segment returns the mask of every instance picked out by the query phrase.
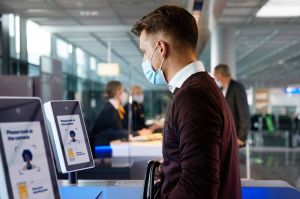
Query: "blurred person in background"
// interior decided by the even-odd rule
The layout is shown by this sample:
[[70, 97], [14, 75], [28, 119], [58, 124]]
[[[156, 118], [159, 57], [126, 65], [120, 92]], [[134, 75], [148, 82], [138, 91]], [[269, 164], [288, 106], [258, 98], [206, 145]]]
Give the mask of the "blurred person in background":
[[95, 145], [108, 145], [112, 140], [121, 139], [128, 139], [128, 134], [127, 130], [123, 128], [122, 123], [122, 119], [124, 116], [124, 109], [121, 104], [122, 98], [124, 91], [123, 87], [121, 83], [117, 81], [111, 81], [106, 85], [105, 92], [106, 101], [99, 114], [94, 124], [92, 131], [92, 136], [94, 140]]
[[[120, 81], [110, 81], [106, 86], [105, 92], [107, 101], [106, 101], [97, 118], [94, 124], [92, 131], [92, 137], [94, 141], [94, 145], [109, 145], [111, 141], [120, 139], [123, 140], [128, 140], [129, 136], [127, 129], [123, 127], [123, 120], [125, 116], [125, 110], [121, 103], [125, 101], [124, 93], [124, 89]], [[142, 130], [137, 132], [137, 134], [145, 134], [149, 132]]]
[[[132, 103], [131, 107], [132, 113], [132, 129], [135, 133], [136, 132], [143, 129], [147, 129], [153, 132], [158, 129], [162, 128], [162, 125], [159, 125], [159, 123], [155, 123], [149, 126], [146, 125], [145, 113], [144, 108], [143, 101], [144, 103], [144, 93], [141, 87], [137, 85], [133, 85], [131, 89], [132, 97]], [[128, 102], [124, 108], [125, 108], [124, 125], [125, 128], [128, 129], [129, 111], [130, 106]]]
[[227, 65], [223, 64], [219, 64], [219, 65], [215, 67], [214, 74], [215, 78], [221, 85], [221, 89], [226, 100], [230, 108], [234, 118], [237, 135], [237, 143], [239, 147], [244, 147], [247, 138], [247, 134], [249, 130], [250, 126], [250, 114], [249, 107], [245, 90], [244, 86], [240, 83], [234, 80], [231, 75], [230, 69]]
[[[132, 113], [132, 130], [136, 131], [147, 127], [145, 121], [144, 104], [143, 106], [144, 98], [144, 94], [142, 89], [140, 86], [134, 85], [136, 86], [132, 86], [131, 90], [132, 96], [132, 108], [131, 106]], [[124, 107], [125, 108], [124, 127], [128, 129], [129, 110], [130, 106], [128, 102]]]

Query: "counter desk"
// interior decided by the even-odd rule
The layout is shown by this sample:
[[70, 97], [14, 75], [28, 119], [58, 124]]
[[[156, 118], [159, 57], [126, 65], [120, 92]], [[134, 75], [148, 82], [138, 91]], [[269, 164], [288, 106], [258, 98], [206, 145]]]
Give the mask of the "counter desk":
[[146, 141], [139, 141], [123, 142], [118, 140], [116, 141], [111, 142], [110, 146], [112, 150], [112, 157], [162, 157], [162, 140]]
[[[80, 180], [78, 185], [68, 185], [68, 181], [60, 181], [60, 192], [62, 199], [70, 199], [68, 198], [77, 199], [128, 199], [140, 199], [142, 194], [143, 181], [139, 180], [96, 180], [94, 181]], [[242, 189], [243, 199], [300, 199], [300, 192], [287, 183], [283, 181], [275, 180], [242, 180]]]

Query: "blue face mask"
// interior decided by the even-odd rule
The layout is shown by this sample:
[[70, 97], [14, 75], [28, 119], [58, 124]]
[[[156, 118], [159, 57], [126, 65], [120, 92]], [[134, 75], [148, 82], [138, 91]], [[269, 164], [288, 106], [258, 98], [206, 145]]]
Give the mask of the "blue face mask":
[[164, 76], [162, 69], [163, 64], [164, 60], [163, 58], [163, 60], [160, 67], [159, 66], [159, 70], [155, 71], [151, 63], [153, 55], [157, 47], [156, 46], [152, 53], [150, 59], [146, 59], [142, 64], [143, 71], [145, 76], [148, 80], [151, 83], [157, 86], [160, 86], [167, 85], [167, 83]]

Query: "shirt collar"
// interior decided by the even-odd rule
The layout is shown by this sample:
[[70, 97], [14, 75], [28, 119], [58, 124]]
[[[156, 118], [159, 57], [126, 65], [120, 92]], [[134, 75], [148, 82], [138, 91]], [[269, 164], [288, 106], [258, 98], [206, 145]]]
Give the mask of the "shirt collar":
[[107, 100], [113, 105], [113, 106], [117, 111], [120, 107], [120, 105], [119, 101], [118, 101], [115, 99], [112, 98]]
[[181, 88], [181, 87], [186, 80], [192, 75], [198, 72], [204, 72], [205, 70], [205, 69], [201, 61], [195, 61], [191, 63], [184, 67], [179, 71], [175, 74], [175, 75], [171, 80], [168, 85], [169, 87], [169, 89], [173, 94], [176, 88]]

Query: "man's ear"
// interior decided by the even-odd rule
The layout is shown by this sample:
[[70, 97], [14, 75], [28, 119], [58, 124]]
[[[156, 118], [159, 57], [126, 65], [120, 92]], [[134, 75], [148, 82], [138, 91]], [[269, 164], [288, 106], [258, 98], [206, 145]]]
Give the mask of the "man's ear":
[[159, 40], [158, 43], [158, 47], [160, 55], [165, 58], [168, 56], [168, 52], [169, 48], [167, 43], [161, 40]]

